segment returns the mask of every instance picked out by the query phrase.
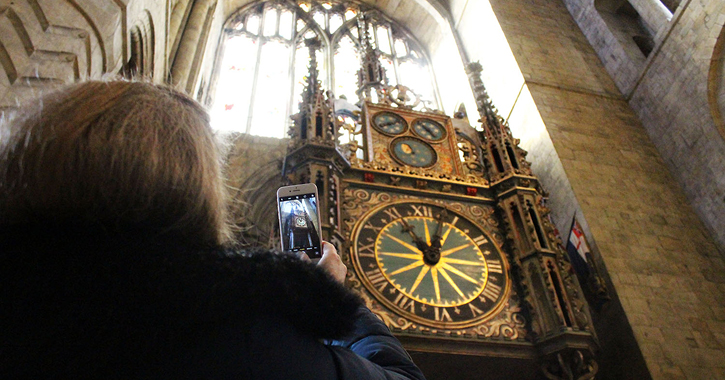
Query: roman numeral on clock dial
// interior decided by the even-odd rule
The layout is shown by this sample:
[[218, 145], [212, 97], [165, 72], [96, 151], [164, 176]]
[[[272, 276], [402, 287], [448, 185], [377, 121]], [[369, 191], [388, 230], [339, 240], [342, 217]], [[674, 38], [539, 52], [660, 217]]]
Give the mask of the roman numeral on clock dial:
[[452, 322], [452, 319], [446, 308], [442, 308], [436, 307], [434, 312], [436, 321], [443, 321]]
[[486, 287], [482, 293], [482, 297], [488, 298], [490, 300], [495, 302], [499, 296], [501, 291], [501, 287], [493, 283], [489, 282]]
[[473, 305], [473, 303], [469, 303], [468, 306], [469, 307], [473, 317], [475, 317], [484, 313], [483, 310], [480, 309]]
[[371, 270], [366, 272], [367, 277], [371, 284], [375, 287], [381, 292], [383, 291], [388, 284], [388, 281], [380, 271], [376, 270]]
[[394, 207], [393, 207], [386, 209], [382, 211], [389, 217], [389, 221], [387, 222], [391, 222], [397, 219], [400, 219], [402, 216], [398, 210]]
[[358, 255], [361, 257], [365, 257], [374, 258], [374, 248], [375, 244], [374, 242], [366, 245], [360, 245], [358, 248]]
[[411, 313], [415, 313], [415, 301], [406, 297], [403, 293], [399, 293], [398, 295], [393, 302], [399, 307], [402, 309], [408, 309]]
[[473, 242], [477, 245], [475, 246], [480, 246], [487, 243], [489, 241], [482, 235], [479, 236], [473, 239]]
[[501, 261], [497, 260], [489, 260], [487, 261], [488, 269], [489, 273], [499, 273], [499, 274], [503, 273], [503, 269], [502, 266]]
[[364, 228], [373, 230], [376, 233], [380, 231], [384, 227], [380, 226], [380, 227], [374, 225], [370, 222], [368, 222], [362, 227]]
[[420, 206], [410, 205], [413, 210], [413, 216], [433, 217], [432, 212], [431, 207], [425, 206]]

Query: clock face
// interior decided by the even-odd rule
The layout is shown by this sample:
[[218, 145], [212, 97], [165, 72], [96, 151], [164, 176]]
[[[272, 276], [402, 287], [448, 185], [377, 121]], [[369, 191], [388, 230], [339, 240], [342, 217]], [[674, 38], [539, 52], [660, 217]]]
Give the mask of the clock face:
[[391, 135], [398, 135], [406, 131], [407, 127], [407, 122], [400, 116], [396, 114], [388, 112], [380, 112], [373, 117], [373, 125], [375, 129], [384, 134]]
[[509, 282], [506, 261], [498, 248], [481, 228], [466, 218], [435, 203], [405, 201], [385, 205], [370, 212], [359, 222], [354, 232], [353, 263], [365, 286], [378, 300], [398, 313], [422, 324], [443, 328], [467, 327], [478, 323], [492, 316], [502, 308], [509, 293]]
[[391, 156], [397, 161], [402, 164], [417, 167], [429, 167], [435, 164], [437, 160], [437, 155], [435, 151], [428, 143], [416, 138], [407, 136], [405, 137], [400, 137], [393, 140], [390, 146]]
[[425, 139], [432, 141], [440, 141], [444, 139], [447, 135], [445, 128], [439, 123], [435, 121], [428, 119], [417, 119], [413, 124], [413, 130], [416, 134]]
[[297, 226], [300, 227], [306, 227], [307, 225], [306, 220], [302, 217], [296, 217], [296, 219], [295, 221]]

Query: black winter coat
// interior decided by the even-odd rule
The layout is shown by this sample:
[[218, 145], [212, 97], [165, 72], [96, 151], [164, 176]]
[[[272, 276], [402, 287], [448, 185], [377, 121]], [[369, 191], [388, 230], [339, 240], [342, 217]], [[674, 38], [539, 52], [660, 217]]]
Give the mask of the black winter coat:
[[424, 379], [423, 375], [388, 329], [351, 293], [321, 270], [292, 256], [262, 252], [224, 252], [193, 249], [180, 241], [139, 238], [110, 238], [102, 232], [62, 233], [23, 228], [0, 230], [0, 378], [173, 378], [274, 379]]

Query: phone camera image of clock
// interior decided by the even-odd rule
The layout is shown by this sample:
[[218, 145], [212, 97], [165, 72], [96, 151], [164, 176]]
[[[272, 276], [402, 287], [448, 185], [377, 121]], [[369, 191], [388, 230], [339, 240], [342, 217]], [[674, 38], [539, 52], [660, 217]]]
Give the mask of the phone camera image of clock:
[[309, 253], [309, 256], [318, 256], [321, 245], [320, 236], [318, 235], [319, 225], [319, 221], [317, 218], [317, 200], [313, 194], [302, 194], [302, 195], [282, 197], [280, 199], [279, 207], [281, 227], [282, 249], [288, 252], [296, 252], [300, 251]]
[[388, 204], [371, 211], [359, 222], [354, 236], [353, 262], [365, 287], [379, 300], [388, 307], [418, 323], [441, 328], [454, 328], [471, 326], [496, 314], [505, 304], [510, 288], [507, 261], [498, 247], [478, 225], [467, 218], [438, 204], [415, 201], [404, 201]]
[[413, 131], [419, 136], [430, 141], [436, 142], [444, 140], [447, 136], [446, 129], [439, 123], [435, 121], [428, 119], [418, 119], [412, 123], [412, 127]]
[[437, 160], [437, 155], [434, 149], [427, 143], [417, 138], [405, 136], [394, 139], [390, 145], [391, 156], [399, 163], [410, 166], [423, 168], [433, 166]]
[[396, 114], [389, 112], [380, 112], [373, 117], [372, 124], [375, 129], [384, 134], [393, 136], [403, 134], [407, 129], [407, 122], [400, 116]]

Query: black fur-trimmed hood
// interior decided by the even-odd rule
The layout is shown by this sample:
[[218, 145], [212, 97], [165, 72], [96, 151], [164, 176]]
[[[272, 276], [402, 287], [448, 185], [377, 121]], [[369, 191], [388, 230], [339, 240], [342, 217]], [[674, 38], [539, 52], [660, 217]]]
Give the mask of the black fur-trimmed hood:
[[199, 326], [244, 326], [259, 318], [272, 317], [288, 321], [298, 332], [322, 339], [340, 338], [352, 330], [355, 313], [361, 303], [359, 299], [313, 264], [303, 262], [291, 255], [261, 251], [226, 251], [194, 249], [172, 241], [112, 239], [86, 233], [76, 236], [41, 233], [31, 230], [7, 230], [0, 233], [0, 285], [3, 289], [2, 302], [9, 314], [5, 315], [12, 324], [34, 324], [42, 330], [54, 331], [75, 329], [104, 337], [147, 331], [153, 334], [165, 330], [198, 330]]
[[[355, 312], [361, 304], [359, 298], [334, 280], [325, 272], [313, 264], [304, 262], [292, 255], [259, 250], [249, 251], [244, 250], [213, 254], [205, 253], [203, 260], [212, 273], [220, 270], [223, 274], [214, 281], [210, 278], [210, 283], [214, 283], [212, 297], [222, 303], [220, 308], [227, 309], [229, 304], [236, 303], [240, 314], [255, 317], [273, 316], [286, 320], [295, 327], [297, 331], [309, 333], [317, 338], [333, 339], [342, 337], [352, 330]], [[207, 311], [217, 314], [214, 307], [208, 307]]]

